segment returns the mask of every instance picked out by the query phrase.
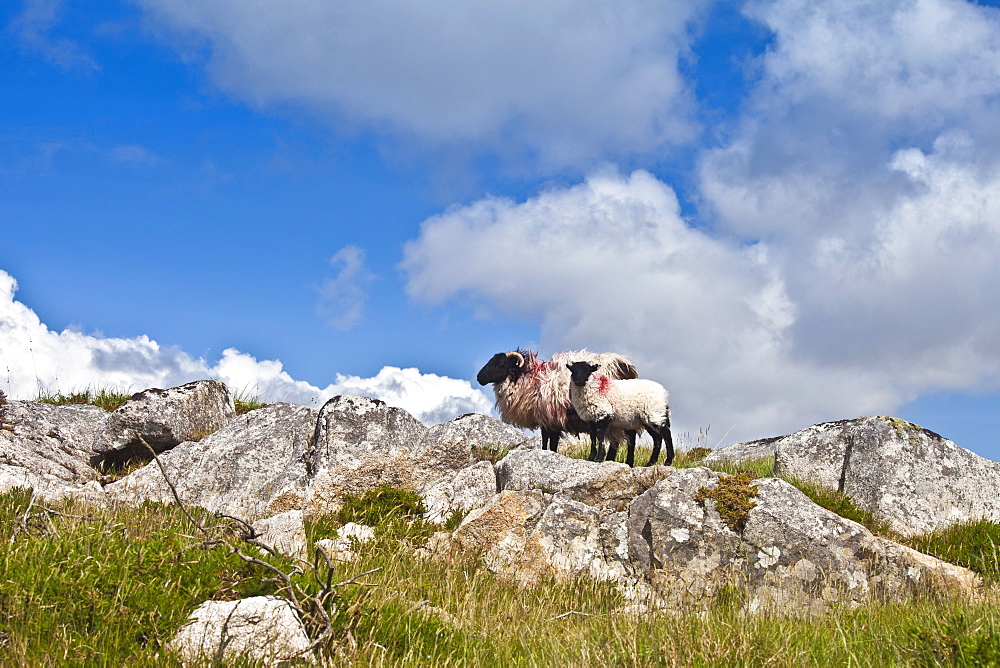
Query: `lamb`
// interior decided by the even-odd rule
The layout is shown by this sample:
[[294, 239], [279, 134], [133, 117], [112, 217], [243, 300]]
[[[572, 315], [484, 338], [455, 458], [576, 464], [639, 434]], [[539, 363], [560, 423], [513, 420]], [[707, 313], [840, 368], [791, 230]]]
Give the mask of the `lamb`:
[[610, 426], [624, 429], [628, 439], [627, 465], [633, 466], [636, 430], [645, 429], [652, 435], [653, 449], [648, 465], [655, 464], [659, 456], [662, 442], [666, 444], [665, 464], [670, 465], [675, 457], [670, 427], [669, 395], [664, 387], [654, 381], [642, 379], [613, 379], [603, 374], [595, 374], [601, 366], [585, 361], [575, 361], [566, 365], [571, 375], [570, 397], [574, 408], [579, 417], [589, 423], [592, 446], [592, 450], [597, 448], [599, 461], [604, 450], [604, 438]]
[[[556, 451], [562, 432], [576, 434], [589, 432], [589, 426], [579, 418], [572, 406], [569, 396], [570, 376], [565, 366], [566, 362], [585, 359], [598, 365], [609, 376], [615, 378], [637, 378], [638, 374], [633, 364], [626, 357], [613, 353], [590, 353], [585, 350], [557, 353], [548, 362], [540, 360], [535, 352], [519, 349], [515, 351], [495, 354], [476, 375], [481, 386], [492, 382], [500, 417], [503, 421], [524, 429], [542, 429], [542, 448]], [[619, 430], [613, 429], [608, 435], [610, 441], [615, 444], [609, 452], [613, 453], [624, 434]], [[592, 443], [591, 460], [597, 457], [596, 447]]]

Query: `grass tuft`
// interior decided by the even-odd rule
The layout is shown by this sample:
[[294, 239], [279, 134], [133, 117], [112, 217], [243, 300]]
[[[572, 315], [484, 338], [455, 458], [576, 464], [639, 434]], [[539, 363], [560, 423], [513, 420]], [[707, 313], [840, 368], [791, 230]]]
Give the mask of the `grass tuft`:
[[774, 477], [775, 458], [772, 455], [758, 458], [735, 462], [724, 460], [714, 462], [709, 466], [712, 470], [729, 474], [748, 473], [752, 476], [761, 478]]
[[[231, 599], [277, 591], [258, 576], [256, 567], [243, 562], [226, 549], [206, 549], [190, 536], [191, 527], [177, 507], [147, 502], [135, 508], [97, 511], [69, 502], [42, 509], [27, 489], [16, 488], [0, 495], [0, 542], [4, 547], [0, 563], [0, 628], [3, 632], [5, 663], [28, 665], [174, 665], [160, 655], [163, 647], [197, 604], [209, 599]], [[291, 569], [290, 560], [274, 560]]]
[[55, 405], [94, 405], [110, 412], [115, 410], [131, 398], [132, 394], [113, 388], [103, 387], [96, 390], [89, 388], [71, 391], [67, 393], [51, 393], [39, 392], [36, 401]]
[[247, 413], [268, 406], [267, 402], [260, 395], [251, 393], [244, 391], [237, 391], [233, 393], [233, 400], [237, 415], [243, 415]]
[[426, 509], [420, 496], [414, 492], [395, 488], [387, 484], [383, 484], [360, 495], [345, 494], [342, 506], [335, 515], [335, 520], [341, 524], [352, 522], [375, 527], [377, 536], [391, 540], [428, 537], [437, 530], [436, 526], [423, 519]]

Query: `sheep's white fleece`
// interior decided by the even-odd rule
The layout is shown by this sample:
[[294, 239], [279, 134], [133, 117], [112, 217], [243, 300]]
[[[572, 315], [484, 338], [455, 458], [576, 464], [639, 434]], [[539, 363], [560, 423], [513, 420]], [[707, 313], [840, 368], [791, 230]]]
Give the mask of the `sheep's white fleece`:
[[574, 407], [583, 420], [593, 422], [611, 416], [611, 425], [623, 429], [641, 430], [644, 424], [660, 425], [665, 422], [669, 414], [669, 393], [663, 386], [654, 381], [643, 379], [616, 380], [594, 374], [590, 376], [583, 388], [571, 383], [570, 390], [570, 397]]

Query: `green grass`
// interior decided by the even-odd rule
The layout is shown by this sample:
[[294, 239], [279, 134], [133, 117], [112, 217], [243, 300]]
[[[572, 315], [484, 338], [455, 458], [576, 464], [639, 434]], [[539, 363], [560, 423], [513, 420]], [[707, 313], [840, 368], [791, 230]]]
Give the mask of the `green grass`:
[[205, 549], [191, 536], [192, 528], [176, 507], [148, 503], [130, 510], [95, 511], [75, 504], [60, 504], [56, 515], [31, 504], [31, 492], [17, 488], [0, 496], [0, 643], [13, 665], [122, 665], [128, 660], [150, 664], [194, 607], [207, 599], [228, 599], [275, 592], [276, 586], [263, 584], [255, 566], [247, 564], [226, 549]]
[[56, 405], [94, 405], [109, 411], [113, 411], [131, 398], [132, 394], [113, 388], [104, 387], [97, 389], [86, 388], [79, 390], [74, 390], [67, 393], [50, 393], [40, 392], [35, 401]]
[[[624, 614], [622, 598], [612, 585], [591, 580], [546, 581], [526, 590], [495, 576], [472, 560], [448, 562], [418, 558], [411, 548], [427, 532], [409, 493], [383, 488], [355, 498], [343, 514], [312, 519], [308, 526], [311, 541], [330, 534], [346, 518], [373, 523], [381, 538], [359, 550], [359, 562], [334, 565], [333, 581], [344, 581], [371, 570], [359, 580], [372, 586], [344, 587], [337, 603], [335, 642], [326, 653], [324, 665], [628, 666], [867, 665], [961, 666], [996, 665], [1000, 660], [1000, 600], [994, 593], [973, 601], [946, 598], [921, 598], [898, 604], [876, 603], [811, 619], [746, 614], [740, 609], [741, 592], [724, 590], [707, 612]], [[276, 591], [277, 584], [263, 582], [269, 576], [224, 548], [205, 549], [177, 508], [159, 504], [99, 511], [64, 503], [55, 508], [66, 515], [27, 513], [30, 495], [22, 489], [0, 495], [0, 646], [4, 665], [177, 665], [161, 648], [194, 607], [208, 598], [225, 599]], [[308, 570], [299, 580], [305, 588], [316, 579]], [[944, 548], [950, 539], [939, 535], [935, 540]], [[284, 568], [290, 562], [271, 560]]]
[[994, 583], [1000, 583], [1000, 524], [981, 520], [958, 524], [933, 532], [901, 541], [917, 550], [930, 554], [949, 562], [963, 566], [978, 573]]
[[472, 562], [448, 563], [422, 560], [390, 543], [380, 543], [364, 553], [356, 570], [383, 569], [366, 578], [380, 587], [365, 591], [356, 647], [345, 651], [333, 665], [620, 666], [676, 665], [680, 666], [985, 665], [1000, 660], [996, 640], [1000, 627], [1000, 605], [995, 598], [971, 602], [952, 599], [920, 599], [901, 604], [874, 603], [855, 610], [841, 609], [826, 617], [807, 619], [745, 614], [733, 601], [741, 598], [731, 593], [706, 612], [625, 614], [621, 597], [611, 584], [582, 579], [563, 582], [548, 580], [525, 590], [496, 577]]

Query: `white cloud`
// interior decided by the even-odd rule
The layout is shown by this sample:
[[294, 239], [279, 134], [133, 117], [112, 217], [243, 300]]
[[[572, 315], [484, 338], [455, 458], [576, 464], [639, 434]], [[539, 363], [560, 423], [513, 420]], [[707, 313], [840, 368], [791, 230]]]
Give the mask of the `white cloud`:
[[702, 196], [718, 230], [742, 238], [765, 239], [800, 318], [789, 332], [800, 355], [834, 365], [878, 367], [904, 398], [929, 389], [980, 389], [996, 387], [998, 362], [995, 258], [1000, 230], [996, 190], [1000, 180], [1000, 95], [1000, 10], [957, 0], [870, 2], [831, 0], [763, 0], [747, 4], [746, 14], [774, 32], [774, 41], [760, 62], [760, 77], [730, 142], [703, 155], [699, 173]]
[[631, 0], [613, 3], [570, 0], [523, 1], [500, 3], [464, 0], [332, 2], [321, 0], [260, 0], [235, 4], [218, 0], [140, 0], [151, 16], [153, 29], [173, 28], [169, 38], [181, 49], [206, 53], [209, 76], [223, 90], [257, 105], [293, 104], [309, 108], [336, 122], [385, 131], [423, 143], [463, 148], [498, 150], [538, 159], [542, 164], [564, 165], [602, 155], [654, 151], [692, 136], [692, 96], [677, 66], [689, 43], [688, 26], [710, 3], [706, 0], [684, 0], [667, 4], [646, 0]]
[[441, 423], [461, 414], [474, 412], [488, 414], [492, 412], [493, 405], [481, 391], [472, 387], [469, 382], [431, 374], [421, 374], [417, 368], [402, 368], [386, 366], [375, 377], [367, 378], [337, 374], [335, 383], [323, 391], [331, 396], [338, 394], [357, 394], [379, 398], [391, 405], [403, 407], [426, 423], [431, 424]]
[[775, 43], [764, 58], [765, 77], [756, 103], [772, 112], [794, 114], [794, 108], [833, 97], [839, 103], [830, 110], [835, 114], [863, 114], [868, 124], [884, 122], [911, 124], [918, 128], [939, 123], [945, 118], [976, 113], [987, 98], [994, 98], [1000, 83], [1000, 11], [961, 0], [895, 0], [873, 3], [866, 0], [750, 0], [744, 10], [747, 16], [764, 24], [775, 33]]
[[319, 289], [320, 299], [317, 310], [326, 322], [342, 330], [349, 330], [362, 317], [367, 295], [366, 289], [377, 276], [368, 270], [364, 250], [356, 246], [349, 245], [342, 248], [330, 258], [330, 264], [339, 269], [336, 277], [325, 280]]
[[957, 0], [897, 0], [875, 3], [852, 0], [761, 0], [747, 3], [745, 13], [773, 32], [773, 41], [759, 63], [759, 77], [728, 142], [704, 154], [699, 173], [706, 206], [718, 214], [717, 223], [748, 239], [792, 234], [808, 247], [814, 236], [835, 229], [850, 251], [870, 246], [873, 220], [893, 209], [909, 193], [910, 183], [890, 167], [894, 153], [904, 147], [929, 151], [938, 138], [964, 132], [972, 146], [962, 161], [986, 167], [1000, 162], [995, 146], [1000, 145], [1000, 95], [1000, 10]]
[[175, 348], [165, 348], [145, 336], [130, 338], [105, 338], [68, 330], [52, 332], [30, 308], [14, 299], [18, 284], [12, 276], [0, 269], [0, 388], [11, 398], [32, 399], [40, 392], [66, 392], [84, 389], [113, 388], [128, 391], [137, 391], [153, 387], [172, 387], [195, 379], [216, 378], [222, 380], [235, 392], [263, 398], [268, 401], [285, 401], [318, 406], [336, 394], [364, 394], [405, 409], [425, 423], [435, 424], [469, 412], [490, 413], [491, 402], [467, 381], [422, 373], [414, 368], [385, 367], [373, 378], [337, 375], [336, 382], [322, 388], [292, 378], [277, 360], [260, 361], [235, 349], [227, 349], [215, 365]]

